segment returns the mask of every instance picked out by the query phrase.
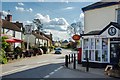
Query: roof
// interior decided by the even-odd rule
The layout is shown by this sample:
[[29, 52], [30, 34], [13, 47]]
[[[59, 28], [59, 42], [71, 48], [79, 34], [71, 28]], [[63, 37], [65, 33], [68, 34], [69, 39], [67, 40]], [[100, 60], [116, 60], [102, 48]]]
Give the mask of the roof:
[[69, 41], [65, 40], [61, 43], [69, 43], [67, 42]]
[[101, 2], [97, 2], [87, 6], [82, 8], [83, 13], [85, 11], [86, 11], [95, 9], [105, 7], [115, 5], [119, 4], [119, 2], [105, 2], [99, 1]]
[[120, 30], [120, 24], [119, 24], [115, 22], [110, 22], [110, 24], [109, 24], [102, 30], [100, 30], [92, 31], [86, 34], [82, 34], [81, 36], [85, 36], [94, 35], [100, 35], [112, 25], [118, 29]]
[[21, 30], [18, 26], [11, 22], [4, 20], [2, 20], [2, 28], [8, 29], [21, 32]]
[[46, 36], [48, 35], [46, 35], [41, 32], [37, 31], [33, 31], [32, 33], [35, 37], [36, 35], [36, 38], [47, 40], [52, 40], [50, 39], [47, 37]]
[[44, 34], [44, 33], [37, 30], [34, 31], [37, 32], [41, 35], [47, 38], [47, 40], [51, 40], [52, 42], [52, 39], [50, 35]]
[[24, 27], [23, 26], [23, 23], [15, 22], [17, 23], [13, 23], [16, 25], [20, 28]]
[[33, 31], [32, 33], [35, 37], [36, 35], [36, 38], [47, 40], [46, 38], [45, 38], [41, 35], [35, 31]]
[[100, 30], [95, 30], [97, 31], [92, 31], [85, 34], [82, 34], [82, 36], [85, 35], [83, 36], [90, 35], [100, 35], [98, 34], [102, 31]]

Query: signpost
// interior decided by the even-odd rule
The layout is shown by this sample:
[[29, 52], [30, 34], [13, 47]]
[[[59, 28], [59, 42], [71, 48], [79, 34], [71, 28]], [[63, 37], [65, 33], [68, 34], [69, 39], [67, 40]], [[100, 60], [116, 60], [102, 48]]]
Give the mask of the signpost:
[[[82, 63], [81, 62], [82, 53], [82, 49], [80, 45], [82, 45], [80, 44], [82, 43], [78, 44], [79, 41], [77, 40], [80, 40], [80, 35], [76, 34], [72, 36], [72, 39], [76, 41], [77, 43], [78, 52], [77, 59], [78, 57], [77, 61], [78, 59], [78, 64]], [[78, 46], [79, 44], [79, 48]]]
[[31, 23], [30, 25], [25, 25], [25, 31], [27, 32], [25, 32], [27, 35], [27, 50], [29, 50], [29, 37], [32, 32], [33, 27]]

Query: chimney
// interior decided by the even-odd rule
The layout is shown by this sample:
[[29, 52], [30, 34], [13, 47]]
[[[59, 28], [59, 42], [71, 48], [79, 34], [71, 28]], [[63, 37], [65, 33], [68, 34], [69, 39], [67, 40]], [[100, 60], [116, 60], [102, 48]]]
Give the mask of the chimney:
[[12, 15], [10, 14], [10, 10], [8, 10], [8, 14], [6, 18], [7, 21], [11, 22], [12, 20]]

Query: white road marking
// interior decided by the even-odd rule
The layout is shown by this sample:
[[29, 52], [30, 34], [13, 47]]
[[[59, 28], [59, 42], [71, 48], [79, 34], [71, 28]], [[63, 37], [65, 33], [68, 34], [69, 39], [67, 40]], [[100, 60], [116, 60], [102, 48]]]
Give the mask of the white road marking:
[[63, 66], [62, 66], [58, 68], [53, 71], [54, 72], [49, 73], [49, 75], [47, 75], [43, 78], [48, 78], [52, 75], [59, 70], [63, 68]]
[[2, 73], [2, 75], [3, 75], [15, 72], [28, 67], [29, 66], [26, 66], [16, 69], [9, 71]]
[[51, 72], [50, 75], [54, 74], [56, 72]]
[[48, 75], [43, 78], [49, 78], [51, 76]]

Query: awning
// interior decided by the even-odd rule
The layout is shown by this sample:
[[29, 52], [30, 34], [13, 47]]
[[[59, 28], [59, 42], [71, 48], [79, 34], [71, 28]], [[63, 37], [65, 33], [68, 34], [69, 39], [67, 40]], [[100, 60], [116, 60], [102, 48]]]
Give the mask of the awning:
[[16, 39], [5, 39], [6, 42], [11, 43], [20, 43], [24, 41], [17, 39]]
[[19, 39], [18, 39], [9, 35], [5, 34], [1, 34], [1, 36], [5, 36], [9, 39], [5, 39], [6, 42], [11, 43], [20, 43], [24, 41]]

